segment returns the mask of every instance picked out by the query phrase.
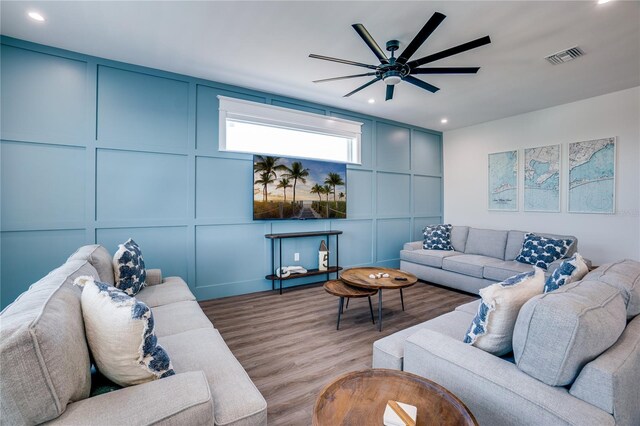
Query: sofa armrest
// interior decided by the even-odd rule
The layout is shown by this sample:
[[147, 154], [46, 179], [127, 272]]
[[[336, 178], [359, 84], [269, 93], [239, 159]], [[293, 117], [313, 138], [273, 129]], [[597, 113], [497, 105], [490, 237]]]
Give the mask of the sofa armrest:
[[162, 274], [160, 269], [147, 269], [146, 272], [146, 279], [145, 281], [147, 286], [150, 286], [160, 284], [164, 281], [163, 280]]
[[425, 377], [442, 385], [461, 399], [468, 407], [480, 424], [507, 425], [573, 424], [578, 425], [613, 425], [614, 421], [611, 415], [569, 394], [566, 388], [549, 386], [531, 377], [519, 370], [515, 364], [495, 356], [462, 342], [462, 337], [458, 340], [431, 330], [423, 329], [409, 337], [405, 343], [404, 360], [404, 370]]
[[404, 244], [403, 249], [406, 250], [418, 250], [423, 248], [423, 241], [417, 241], [413, 242], [409, 242]]
[[79, 401], [69, 404], [63, 414], [47, 424], [74, 425], [84, 426], [97, 425], [179, 425], [183, 424], [194, 425], [214, 425], [213, 401], [208, 383], [203, 371], [194, 371], [175, 375], [134, 386], [128, 387]]

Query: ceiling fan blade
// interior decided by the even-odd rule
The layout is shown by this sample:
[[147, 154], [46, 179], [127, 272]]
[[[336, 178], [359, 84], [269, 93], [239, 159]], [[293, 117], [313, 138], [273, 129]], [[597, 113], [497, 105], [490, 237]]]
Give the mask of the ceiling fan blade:
[[310, 54], [309, 57], [316, 59], [318, 59], [336, 62], [344, 64], [363, 67], [375, 70], [378, 68], [374, 65], [365, 64], [357, 62], [341, 59], [314, 54]]
[[485, 36], [475, 40], [453, 47], [431, 55], [412, 61], [408, 62], [407, 65], [412, 69], [428, 63], [464, 52], [487, 44], [491, 43], [490, 36]]
[[434, 93], [440, 90], [441, 89], [437, 87], [418, 79], [409, 75], [404, 77], [402, 80], [415, 85], [431, 92]]
[[353, 24], [352, 26], [380, 61], [381, 63], [388, 64], [389, 62], [384, 52], [376, 42], [370, 34], [362, 24]]
[[446, 17], [443, 13], [435, 12], [419, 32], [404, 50], [396, 61], [404, 65], [435, 30]]
[[370, 73], [368, 73], [353, 75], [345, 76], [330, 78], [317, 80], [313, 81], [313, 83], [317, 83], [333, 81], [347, 79], [359, 77], [376, 75], [375, 71]]
[[391, 100], [393, 97], [395, 85], [387, 85], [386, 88], [386, 94], [385, 101]]
[[349, 94], [344, 95], [344, 97], [348, 97], [356, 93], [365, 88], [378, 81], [381, 80], [381, 77], [377, 77], [372, 80], [364, 84], [351, 92], [347, 93]]
[[477, 73], [480, 67], [439, 67], [437, 68], [416, 68], [411, 70], [409, 74], [473, 74]]

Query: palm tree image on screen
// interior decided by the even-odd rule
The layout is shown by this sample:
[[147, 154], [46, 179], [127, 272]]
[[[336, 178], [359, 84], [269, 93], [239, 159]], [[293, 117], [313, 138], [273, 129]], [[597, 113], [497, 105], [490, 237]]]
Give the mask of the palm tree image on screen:
[[335, 219], [346, 218], [347, 209], [346, 184], [346, 164], [271, 156], [255, 155], [253, 169], [254, 196], [253, 203], [253, 216], [255, 220], [263, 219], [267, 220], [284, 219]]

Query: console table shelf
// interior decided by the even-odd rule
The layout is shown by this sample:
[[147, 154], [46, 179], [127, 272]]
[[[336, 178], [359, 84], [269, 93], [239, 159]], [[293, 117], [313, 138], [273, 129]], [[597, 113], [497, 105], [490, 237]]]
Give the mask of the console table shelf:
[[[272, 274], [266, 275], [266, 279], [272, 281], [272, 290], [275, 290], [275, 281], [279, 281], [279, 291], [282, 295], [282, 281], [318, 275], [325, 275], [328, 281], [331, 273], [335, 273], [338, 280], [338, 272], [343, 269], [339, 264], [339, 235], [344, 232], [337, 230], [330, 230], [328, 231], [297, 232], [287, 233], [274, 233], [265, 235], [266, 238], [271, 240], [271, 266]], [[282, 269], [282, 239], [313, 237], [326, 237], [326, 245], [328, 250], [330, 236], [335, 236], [336, 242], [336, 266], [327, 265], [327, 270], [311, 269], [307, 269], [307, 273], [297, 274], [292, 274], [286, 277], [280, 277], [276, 275], [275, 260], [275, 241], [278, 240], [279, 256], [279, 269]]]
[[320, 275], [325, 274], [335, 273], [343, 269], [343, 267], [328, 267], [327, 270], [309, 269], [307, 273], [297, 274], [292, 274], [286, 277], [281, 278], [274, 274], [268, 275], [265, 278], [269, 280], [278, 280], [282, 279], [283, 281], [286, 280], [300, 278], [308, 276]]

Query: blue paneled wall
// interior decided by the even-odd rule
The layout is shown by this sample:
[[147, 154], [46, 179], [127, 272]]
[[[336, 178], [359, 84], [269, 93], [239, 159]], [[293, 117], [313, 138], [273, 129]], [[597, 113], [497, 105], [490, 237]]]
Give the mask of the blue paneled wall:
[[[1, 249], [1, 305], [6, 306], [31, 284], [60, 264], [80, 245], [98, 242], [113, 252], [127, 237], [133, 237], [142, 247], [148, 267], [161, 267], [165, 275], [182, 275], [200, 300], [270, 289], [270, 282], [263, 279], [270, 269], [270, 248], [265, 233], [339, 229], [345, 231], [340, 240], [340, 260], [345, 266], [368, 265], [399, 266], [399, 251], [405, 241], [419, 239], [424, 225], [442, 220], [442, 150], [440, 133], [304, 101], [82, 55], [9, 38], [2, 38], [1, 55]], [[347, 167], [348, 220], [326, 221], [252, 221], [252, 156], [218, 151], [218, 94], [363, 122], [362, 165]], [[285, 241], [284, 264], [294, 264], [293, 253], [300, 252], [302, 266], [317, 267], [318, 239]]]

